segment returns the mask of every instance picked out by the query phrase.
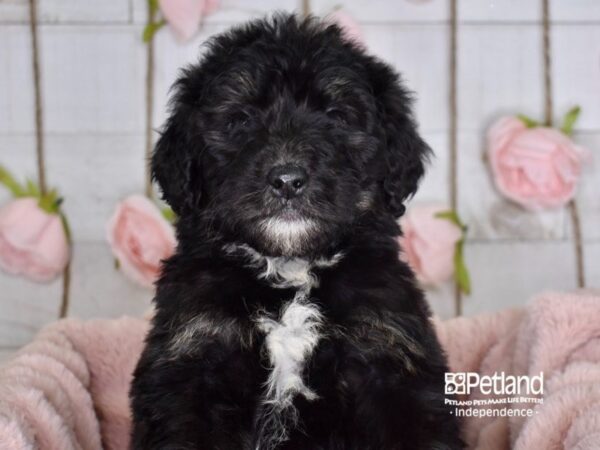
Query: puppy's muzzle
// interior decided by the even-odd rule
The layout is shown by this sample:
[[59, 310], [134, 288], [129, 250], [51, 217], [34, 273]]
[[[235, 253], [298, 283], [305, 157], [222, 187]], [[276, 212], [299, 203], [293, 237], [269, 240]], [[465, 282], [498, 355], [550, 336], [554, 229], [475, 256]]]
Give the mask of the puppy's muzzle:
[[300, 196], [307, 186], [309, 177], [305, 169], [295, 164], [286, 164], [273, 167], [269, 172], [267, 176], [267, 181], [275, 195], [287, 199], [289, 199]]

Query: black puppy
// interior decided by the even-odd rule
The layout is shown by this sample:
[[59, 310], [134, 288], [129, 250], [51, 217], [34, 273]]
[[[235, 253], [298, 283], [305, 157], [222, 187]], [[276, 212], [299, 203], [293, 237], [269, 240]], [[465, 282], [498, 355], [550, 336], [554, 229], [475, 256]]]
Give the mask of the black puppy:
[[156, 312], [143, 354], [135, 372], [131, 394], [134, 422], [133, 449], [315, 450], [462, 449], [457, 423], [444, 403], [445, 358], [429, 321], [429, 310], [409, 268], [399, 260], [397, 219], [404, 211], [403, 202], [416, 190], [429, 149], [416, 132], [409, 96], [392, 69], [342, 38], [339, 29], [314, 19], [302, 20], [286, 14], [254, 22], [213, 38], [201, 62], [185, 70], [175, 87], [171, 114], [154, 154], [151, 167], [166, 199], [177, 214], [178, 250], [165, 264], [155, 297]]

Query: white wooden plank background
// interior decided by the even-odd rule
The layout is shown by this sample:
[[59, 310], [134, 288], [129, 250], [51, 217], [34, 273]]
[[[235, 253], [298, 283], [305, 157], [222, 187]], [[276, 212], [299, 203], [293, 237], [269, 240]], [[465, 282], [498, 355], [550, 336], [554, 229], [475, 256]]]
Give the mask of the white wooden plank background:
[[[301, 7], [300, 1], [296, 0], [265, 0], [255, 1], [233, 0], [221, 0], [219, 9], [212, 15], [205, 19], [206, 24], [215, 23], [236, 23], [262, 16], [273, 11], [299, 11]], [[131, 0], [133, 19], [133, 23], [144, 23], [147, 19], [147, 4], [146, 0]]]
[[600, 285], [600, 283], [597, 281], [600, 280], [600, 241], [591, 242], [586, 245], [586, 251], [585, 255], [586, 261], [585, 265], [586, 271], [586, 276], [589, 281], [590, 279], [590, 287], [598, 289]]
[[104, 241], [79, 241], [74, 248], [71, 290], [71, 302], [70, 315], [84, 318], [105, 317], [113, 317], [125, 314], [140, 316], [150, 308], [151, 292], [132, 283], [115, 270], [114, 258]]
[[72, 230], [77, 230], [76, 239], [84, 241], [96, 241], [103, 238], [105, 231], [105, 223], [111, 215], [117, 202], [133, 192], [142, 192], [144, 185], [144, 139], [138, 135], [121, 135], [116, 134], [69, 134], [51, 135], [46, 139], [47, 173], [50, 180], [57, 180], [52, 184], [58, 187], [61, 193], [72, 193], [65, 198], [64, 209], [70, 219]]
[[42, 26], [41, 31], [41, 43], [44, 102], [47, 133], [139, 133], [144, 125], [144, 101], [145, 54], [140, 42], [141, 26], [64, 26]]
[[[146, 48], [140, 38], [146, 17], [146, 0], [107, 0], [95, 2], [76, 0], [38, 0], [47, 171], [48, 183], [60, 187], [73, 230], [74, 248], [69, 315], [84, 317], [114, 317], [124, 314], [140, 314], [148, 308], [152, 292], [138, 287], [114, 270], [114, 262], [104, 239], [104, 225], [118, 199], [143, 189]], [[524, 304], [535, 293], [550, 289], [572, 290], [575, 286], [574, 249], [569, 215], [562, 211], [539, 214], [526, 213], [499, 197], [492, 184], [483, 158], [485, 129], [499, 114], [521, 112], [539, 118], [543, 111], [541, 44], [541, 9], [539, 0], [459, 0], [458, 131], [459, 211], [470, 227], [466, 255], [472, 273], [473, 295], [464, 298], [464, 312], [470, 314]], [[449, 0], [311, 0], [312, 11], [323, 16], [340, 4], [361, 23], [369, 50], [394, 65], [417, 94], [416, 112], [423, 134], [437, 154], [413, 204], [449, 202], [448, 103]], [[600, 44], [600, 2], [596, 0], [551, 0], [555, 112], [557, 118], [576, 103], [583, 108], [575, 139], [590, 148], [597, 158], [586, 165], [578, 197], [585, 248], [585, 271], [589, 286], [600, 288]], [[0, 161], [20, 176], [36, 177], [33, 106], [28, 0], [0, 0]], [[165, 118], [168, 89], [181, 66], [197, 59], [201, 43], [209, 36], [239, 22], [276, 10], [300, 11], [301, 0], [223, 0], [221, 9], [207, 19], [199, 35], [189, 44], [179, 44], [167, 28], [156, 35], [154, 127], [159, 128]], [[40, 285], [0, 273], [0, 358], [27, 341], [41, 326], [57, 318], [61, 295], [61, 279], [49, 285]], [[449, 284], [427, 292], [434, 310], [444, 318], [453, 314], [453, 287]], [[8, 199], [0, 190], [0, 205]]]
[[34, 128], [34, 110], [32, 106], [34, 101], [32, 86], [33, 82], [31, 63], [31, 39], [27, 26], [1, 25], [0, 30], [0, 60], [2, 64], [0, 68], [0, 134], [31, 133]]
[[555, 97], [556, 101], [555, 114], [555, 120], [561, 119], [563, 114], [574, 105], [580, 105], [583, 111], [581, 118], [577, 125], [579, 130], [598, 130], [600, 125], [600, 26], [596, 23], [589, 24], [561, 24], [553, 27], [552, 40], [554, 44], [554, 57], [553, 76], [555, 80]]
[[[581, 213], [582, 232], [585, 239], [590, 242], [600, 242], [600, 151], [600, 132], [588, 132], [575, 135], [578, 142], [588, 148], [593, 152], [593, 158], [587, 163], [582, 177], [582, 181], [578, 196], [578, 202]], [[590, 279], [600, 285], [600, 276]], [[600, 259], [597, 259], [596, 265], [600, 270]]]
[[[131, 18], [131, 6], [128, 1], [119, 0], [86, 1], [78, 0], [38, 0], [40, 21], [48, 23], [128, 23]], [[0, 0], [0, 22], [27, 22], [29, 18], [28, 0]]]
[[466, 247], [466, 253], [473, 280], [473, 290], [472, 295], [464, 299], [464, 314], [469, 315], [484, 311], [496, 310], [502, 308], [523, 305], [537, 293], [554, 290], [572, 290], [576, 288], [574, 254], [572, 243], [565, 241], [553, 241], [551, 242], [500, 242], [493, 244], [474, 242]]
[[[447, 130], [448, 126], [448, 109], [445, 102], [448, 96], [448, 62], [447, 29], [446, 25], [430, 24], [386, 24], [375, 25], [370, 24], [362, 26], [368, 48], [374, 53], [386, 61], [392, 63], [402, 75], [410, 89], [416, 93], [418, 100], [416, 104], [416, 113], [422, 130], [427, 131]], [[415, 58], [416, 54], [428, 55], [427, 64], [423, 64], [423, 57]]]
[[354, 17], [365, 23], [399, 23], [406, 22], [410, 23], [439, 22], [446, 20], [448, 16], [447, 0], [438, 0], [424, 1], [416, 0], [390, 2], [389, 0], [372, 0], [368, 1], [358, 0], [347, 0], [343, 1], [329, 0], [313, 0], [311, 3], [312, 9], [316, 14], [325, 15], [329, 13], [335, 8], [341, 5]]

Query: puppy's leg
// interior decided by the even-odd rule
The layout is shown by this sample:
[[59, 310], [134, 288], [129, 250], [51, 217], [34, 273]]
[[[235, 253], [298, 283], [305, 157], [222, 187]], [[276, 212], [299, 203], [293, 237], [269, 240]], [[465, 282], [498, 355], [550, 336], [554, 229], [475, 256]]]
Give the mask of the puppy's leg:
[[157, 334], [150, 338], [136, 371], [131, 393], [134, 425], [131, 448], [137, 450], [174, 449], [248, 449], [253, 418], [257, 400], [256, 395], [260, 388], [257, 375], [262, 370], [258, 365], [258, 358], [247, 350], [220, 339], [210, 339], [191, 354], [174, 355], [172, 350]]
[[432, 335], [422, 337], [419, 342], [428, 347], [426, 353], [408, 344], [401, 344], [389, 335], [389, 327], [396, 325], [387, 323], [385, 327], [372, 326], [368, 328], [368, 333], [356, 332], [349, 323], [343, 336], [331, 338], [317, 349], [308, 376], [320, 398], [315, 402], [298, 403], [301, 427], [282, 448], [286, 450], [316, 449], [333, 450], [456, 450], [465, 448], [459, 437], [459, 427], [455, 417], [444, 403], [444, 374], [446, 367], [443, 356]]

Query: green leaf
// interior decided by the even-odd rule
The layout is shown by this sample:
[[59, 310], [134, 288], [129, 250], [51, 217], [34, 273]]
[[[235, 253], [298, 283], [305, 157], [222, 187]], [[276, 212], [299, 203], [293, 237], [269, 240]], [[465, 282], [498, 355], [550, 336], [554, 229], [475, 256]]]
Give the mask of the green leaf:
[[159, 5], [158, 0], [148, 0], [148, 3], [149, 13], [151, 16], [155, 14], [158, 10], [159, 9]]
[[151, 22], [147, 24], [143, 31], [143, 36], [142, 34], [143, 41], [144, 43], [148, 43], [153, 38], [154, 34], [166, 24], [166, 21], [162, 20], [158, 22]]
[[522, 114], [517, 114], [517, 118], [523, 122], [527, 128], [532, 128], [540, 126], [540, 123], [531, 118], [527, 116]]
[[446, 211], [442, 211], [435, 214], [435, 217], [438, 218], [448, 220], [458, 226], [461, 226], [460, 220], [455, 210], [448, 210]]
[[462, 292], [468, 295], [471, 291], [471, 286], [469, 273], [465, 263], [463, 251], [465, 238], [468, 228], [459, 217], [456, 211], [452, 210], [438, 212], [435, 217], [446, 220], [448, 220], [462, 230], [462, 238], [455, 244], [454, 261], [454, 275], [455, 281]]
[[119, 270], [121, 265], [119, 260], [116, 257], [114, 260], [114, 266], [115, 270]]
[[60, 204], [63, 200], [58, 197], [58, 193], [56, 189], [52, 189], [52, 190], [41, 196], [38, 203], [41, 209], [51, 214], [57, 214], [59, 211]]
[[460, 228], [464, 233], [467, 229], [466, 225], [462, 222], [456, 211], [452, 210], [448, 210], [446, 211], [442, 211], [435, 214], [435, 217], [449, 221]]
[[19, 183], [16, 180], [12, 175], [7, 169], [0, 165], [0, 184], [4, 185], [15, 197], [22, 197], [26, 196], [26, 189]]
[[455, 253], [454, 258], [454, 274], [455, 280], [462, 292], [468, 295], [471, 293], [471, 287], [470, 276], [466, 265], [464, 259], [463, 249], [464, 245], [464, 240], [460, 240], [456, 245]]
[[568, 136], [572, 135], [574, 125], [578, 118], [581, 111], [581, 109], [579, 106], [575, 106], [575, 107], [568, 111], [563, 120], [563, 124], [561, 130], [564, 134]]
[[161, 209], [161, 212], [163, 216], [168, 222], [172, 223], [176, 220], [176, 215], [173, 210], [169, 207], [165, 207]]
[[27, 178], [26, 183], [26, 195], [34, 197], [39, 198], [41, 194], [39, 189], [37, 185], [33, 180]]

